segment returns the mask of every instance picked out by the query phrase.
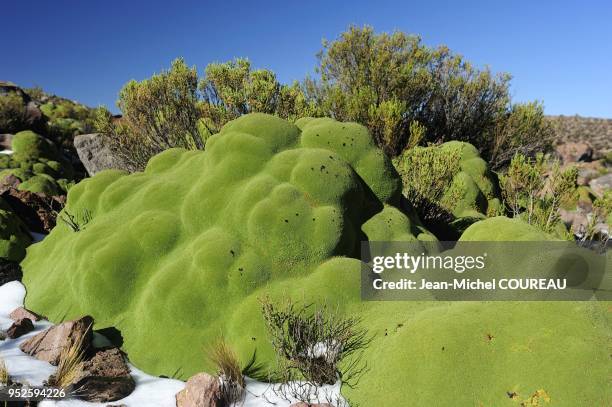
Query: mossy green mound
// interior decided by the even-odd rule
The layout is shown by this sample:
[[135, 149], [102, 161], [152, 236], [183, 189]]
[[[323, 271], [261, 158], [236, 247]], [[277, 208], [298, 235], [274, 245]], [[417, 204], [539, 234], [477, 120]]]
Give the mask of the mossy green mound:
[[479, 217], [483, 215], [499, 213], [501, 205], [497, 183], [493, 173], [489, 170], [486, 161], [480, 157], [477, 149], [471, 144], [458, 141], [449, 141], [437, 147], [441, 154], [447, 155], [457, 152], [459, 159], [458, 163], [459, 171], [455, 174], [442, 199], [443, 204], [451, 209], [452, 213], [457, 217]]
[[14, 175], [23, 182], [19, 188], [33, 192], [42, 192], [52, 195], [64, 194], [74, 176], [74, 171], [71, 163], [62, 156], [54, 144], [49, 140], [31, 131], [23, 131], [16, 134], [12, 142], [13, 155], [0, 155], [0, 180], [8, 175]]
[[[78, 216], [88, 210], [94, 218], [78, 233], [60, 223], [42, 243], [31, 246], [22, 265], [28, 293], [25, 305], [56, 320], [92, 314], [99, 328], [113, 326], [121, 331], [129, 358], [137, 366], [153, 374], [188, 376], [202, 370], [212, 370], [204, 350], [221, 336], [233, 345], [242, 361], [246, 361], [256, 352], [258, 362], [270, 366], [275, 358], [265, 332], [258, 299], [267, 296], [279, 301], [290, 297], [296, 301], [326, 303], [345, 314], [360, 315], [374, 339], [365, 356], [370, 369], [355, 389], [343, 389], [348, 398], [362, 405], [479, 405], [517, 405], [505, 392], [514, 391], [525, 398], [542, 388], [563, 405], [577, 405], [578, 400], [597, 405], [606, 395], [608, 354], [604, 343], [609, 332], [606, 310], [595, 303], [573, 304], [450, 303], [432, 302], [361, 302], [359, 244], [364, 239], [417, 241], [434, 239], [421, 225], [396, 207], [400, 183], [387, 158], [378, 151], [362, 127], [323, 119], [302, 120], [295, 125], [270, 116], [257, 114], [244, 116], [224, 127], [221, 133], [210, 137], [205, 153], [172, 149], [152, 158], [145, 172], [128, 175], [119, 171], [105, 171], [72, 187], [68, 195], [67, 210]], [[590, 366], [590, 375], [575, 375], [575, 366]], [[342, 143], [353, 143], [350, 151]]]
[[[224, 332], [228, 338], [244, 337], [228, 334], [228, 325], [246, 297], [267, 290], [284, 290], [290, 282], [307, 281], [322, 267], [327, 274], [343, 272], [344, 263], [332, 259], [343, 256], [359, 258], [360, 243], [369, 233], [379, 238], [396, 236], [408, 240], [435, 238], [392, 205], [399, 200], [400, 182], [388, 158], [377, 149], [363, 126], [324, 119], [300, 123], [301, 128], [269, 115], [252, 114], [233, 121], [208, 140], [206, 152], [171, 149], [151, 159], [145, 172], [127, 176], [121, 171], [105, 171], [70, 188], [66, 210], [77, 217], [88, 211], [94, 217], [84, 230], [76, 233], [61, 222], [42, 243], [32, 247], [23, 265], [28, 292], [27, 305], [44, 311], [52, 318], [90, 313], [101, 326], [116, 326], [124, 333], [125, 345], [133, 361], [153, 373], [172, 375], [179, 366], [187, 375], [201, 369], [201, 348]], [[238, 348], [242, 355], [252, 351], [253, 346], [267, 341], [258, 333], [259, 342], [247, 341]], [[244, 314], [260, 328], [259, 306]], [[161, 339], [173, 331], [172, 346]], [[304, 289], [297, 284], [290, 290], [296, 295]]]
[[459, 240], [464, 241], [536, 241], [556, 240], [552, 236], [531, 225], [528, 224], [519, 218], [510, 218], [503, 216], [499, 216], [474, 223], [470, 227], [466, 229]]
[[18, 186], [18, 190], [26, 190], [32, 192], [39, 193], [43, 193], [50, 196], [60, 195], [65, 193], [63, 188], [50, 176], [46, 174], [40, 174], [38, 175], [34, 175], [23, 182]]
[[12, 141], [13, 158], [18, 161], [36, 160], [40, 158], [55, 159], [59, 158], [59, 154], [54, 144], [38, 134], [28, 130], [17, 133], [14, 137]]
[[26, 248], [32, 241], [25, 226], [21, 221], [14, 213], [8, 204], [4, 200], [0, 198], [0, 258], [4, 258], [10, 260], [20, 262], [25, 256], [26, 252]]

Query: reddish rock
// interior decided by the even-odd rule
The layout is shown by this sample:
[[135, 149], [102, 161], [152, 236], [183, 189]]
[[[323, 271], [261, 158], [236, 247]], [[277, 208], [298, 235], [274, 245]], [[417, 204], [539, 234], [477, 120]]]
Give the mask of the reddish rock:
[[117, 348], [110, 348], [98, 350], [91, 359], [86, 360], [81, 366], [81, 370], [76, 379], [70, 387], [74, 389], [74, 393], [77, 398], [91, 402], [108, 402], [122, 399], [126, 397], [134, 391], [136, 385], [134, 380], [130, 374], [130, 370], [121, 351]]
[[63, 323], [52, 327], [23, 342], [19, 347], [23, 352], [40, 360], [44, 360], [54, 365], [58, 364], [61, 352], [67, 347], [74, 343], [80, 337], [84, 335], [82, 347], [82, 351], [87, 351], [91, 348], [93, 319], [89, 315], [80, 319]]
[[14, 321], [18, 321], [25, 318], [30, 319], [30, 320], [35, 322], [45, 318], [43, 318], [43, 317], [31, 311], [30, 311], [23, 307], [18, 307], [9, 314], [9, 318], [13, 320]]
[[21, 184], [21, 180], [17, 177], [11, 174], [6, 176], [1, 180], [0, 181], [0, 193], [2, 193], [7, 190], [11, 188], [16, 188]]
[[181, 390], [176, 396], [176, 407], [222, 407], [221, 396], [221, 387], [219, 379], [206, 373], [199, 373], [189, 379], [186, 384], [185, 389]]
[[14, 136], [13, 134], [0, 134], [0, 150], [11, 150], [12, 146], [12, 140]]
[[587, 162], [592, 160], [593, 153], [593, 149], [588, 143], [582, 142], [569, 142], [563, 144], [557, 145], [555, 149], [557, 153], [562, 159], [563, 163], [578, 162]]
[[28, 191], [16, 189], [14, 180], [9, 176], [3, 180], [3, 184], [0, 188], [1, 196], [5, 202], [9, 204], [18, 217], [24, 222], [30, 231], [38, 233], [48, 233], [56, 225], [56, 213], [61, 210], [65, 201], [65, 196], [52, 197], [41, 193], [35, 193]]
[[33, 322], [29, 318], [24, 318], [20, 320], [13, 323], [6, 333], [7, 337], [11, 339], [15, 339], [20, 337], [32, 331], [34, 328]]

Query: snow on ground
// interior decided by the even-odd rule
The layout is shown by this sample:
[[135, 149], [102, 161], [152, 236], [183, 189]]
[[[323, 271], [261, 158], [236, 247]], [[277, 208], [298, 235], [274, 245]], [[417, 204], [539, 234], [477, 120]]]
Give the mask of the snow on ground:
[[8, 149], [7, 149], [0, 151], [0, 154], [4, 154], [9, 155], [13, 154], [13, 151]]
[[[146, 374], [130, 364], [131, 371], [136, 383], [136, 389], [132, 394], [121, 400], [110, 403], [92, 403], [76, 400], [52, 401], [44, 401], [39, 403], [39, 407], [82, 407], [105, 406], [112, 404], [118, 405], [123, 404], [129, 407], [175, 407], [175, 395], [184, 388], [184, 382], [177, 380], [157, 377]], [[21, 352], [18, 346], [24, 341], [52, 325], [47, 321], [39, 321], [34, 323], [35, 327], [34, 331], [15, 340], [8, 339], [0, 342], [0, 357], [5, 361], [10, 375], [17, 381], [35, 386], [39, 386], [55, 371], [55, 367], [46, 362], [40, 361]], [[288, 407], [299, 400], [286, 400], [274, 391], [278, 384], [263, 383], [247, 378], [246, 397], [236, 406], [247, 407]], [[26, 291], [24, 286], [18, 282], [14, 281], [0, 286], [0, 329], [5, 330], [9, 328], [12, 322], [8, 316], [14, 309], [23, 305]], [[319, 401], [326, 402], [340, 400], [340, 384], [330, 386], [324, 386], [318, 389]], [[96, 344], [104, 342], [105, 338], [98, 336], [94, 338]]]

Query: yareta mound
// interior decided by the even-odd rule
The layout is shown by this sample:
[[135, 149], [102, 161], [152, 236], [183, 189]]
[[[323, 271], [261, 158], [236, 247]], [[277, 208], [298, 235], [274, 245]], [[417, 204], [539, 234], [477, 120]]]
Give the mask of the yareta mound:
[[62, 155], [51, 141], [31, 131], [21, 131], [14, 136], [12, 143], [13, 155], [0, 154], [0, 180], [9, 175], [14, 175], [22, 181], [18, 189], [43, 193], [50, 195], [59, 195], [64, 194], [71, 184], [74, 174], [72, 164]]
[[[43, 310], [52, 319], [92, 314], [100, 327], [114, 326], [120, 329], [132, 361], [153, 373], [171, 375], [180, 368], [186, 376], [201, 369], [203, 346], [223, 335], [231, 341], [240, 336], [245, 342], [236, 346], [247, 359], [258, 343], [268, 342], [262, 331], [240, 335], [230, 333], [233, 318], [244, 319], [262, 329], [258, 305], [246, 311], [239, 306], [247, 296], [269, 289], [301, 298], [301, 291], [340, 290], [359, 281], [343, 273], [358, 271], [360, 262], [337, 257], [359, 258], [361, 240], [372, 234], [378, 238], [435, 239], [420, 226], [395, 207], [400, 197], [400, 180], [387, 157], [376, 147], [364, 126], [325, 119], [299, 121], [297, 126], [273, 116], [252, 113], [227, 124], [220, 133], [208, 139], [206, 151], [169, 150], [151, 159], [144, 173], [129, 175], [119, 171], [105, 171], [70, 188], [66, 211], [80, 219], [88, 212], [93, 218], [80, 233], [60, 223], [41, 244], [31, 249], [23, 265], [28, 292], [27, 306]], [[306, 278], [312, 285], [319, 277], [321, 288], [305, 289]], [[236, 329], [245, 330], [245, 323]]]
[[[124, 349], [134, 364], [150, 373], [185, 377], [202, 370], [211, 370], [204, 350], [222, 336], [235, 347], [243, 363], [256, 352], [258, 363], [269, 364], [274, 358], [265, 332], [258, 299], [268, 294], [274, 302], [288, 298], [337, 306], [338, 312], [360, 316], [374, 339], [364, 356], [370, 369], [355, 388], [342, 390], [352, 401], [364, 405], [475, 405], [516, 405], [506, 394], [513, 391], [526, 399], [542, 388], [562, 405], [599, 405], [606, 397], [608, 358], [606, 343], [609, 330], [605, 308], [596, 303], [521, 303], [362, 302], [360, 296], [360, 263], [357, 259], [360, 240], [432, 240], [432, 236], [398, 207], [400, 183], [396, 173], [362, 126], [325, 119], [303, 119], [294, 124], [269, 116], [254, 113], [230, 123], [208, 140], [206, 152], [169, 150], [152, 159], [144, 173], [128, 175], [118, 171], [105, 171], [70, 188], [66, 210], [76, 215], [89, 211], [94, 218], [78, 233], [60, 223], [43, 242], [31, 246], [22, 265], [28, 293], [25, 305], [56, 320], [90, 314], [97, 320], [97, 329], [112, 326], [122, 331]], [[575, 366], [588, 366], [589, 374], [575, 375]]]
[[22, 260], [26, 254], [26, 247], [30, 244], [32, 240], [27, 230], [27, 228], [4, 199], [0, 198], [0, 258], [18, 262]]

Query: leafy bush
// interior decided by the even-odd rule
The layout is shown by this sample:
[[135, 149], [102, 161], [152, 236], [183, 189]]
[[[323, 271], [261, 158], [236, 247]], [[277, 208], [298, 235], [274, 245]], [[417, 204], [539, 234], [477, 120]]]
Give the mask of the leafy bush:
[[[599, 239], [602, 245], [602, 248], [606, 248], [606, 245], [612, 236], [612, 191], [605, 191], [603, 195], [595, 198], [592, 204], [593, 211], [587, 217], [587, 223], [579, 230], [573, 231], [580, 241], [585, 242], [593, 241]], [[607, 224], [607, 231], [603, 232], [600, 232], [597, 227], [599, 223]]]
[[551, 144], [554, 137], [554, 130], [551, 122], [545, 116], [542, 104], [533, 101], [533, 103], [519, 104], [512, 105], [509, 111], [499, 118], [496, 125], [491, 134], [492, 142], [483, 145], [489, 158], [490, 164], [494, 170], [506, 166], [517, 152], [532, 158], [538, 152], [545, 151]]
[[404, 151], [402, 155], [393, 161], [403, 179], [403, 194], [425, 222], [439, 220], [447, 223], [453, 220], [449, 208], [441, 208], [441, 202], [445, 191], [451, 183], [452, 179], [459, 169], [459, 150], [452, 151], [449, 155], [443, 154], [436, 148], [415, 147]]
[[420, 38], [399, 32], [376, 34], [371, 27], [359, 28], [352, 26], [335, 41], [325, 42], [319, 57], [318, 71], [320, 78], [316, 81], [305, 81], [306, 93], [314, 97], [323, 114], [343, 120], [357, 121], [368, 126], [379, 144], [391, 155], [398, 155], [408, 144], [410, 123], [416, 120], [426, 128], [426, 141], [449, 140], [459, 140], [481, 145], [481, 137], [493, 128], [500, 114], [504, 112], [508, 103], [508, 75], [492, 75], [489, 70], [478, 71], [468, 62], [445, 47], [431, 49], [422, 44]]
[[26, 127], [26, 105], [21, 95], [16, 92], [8, 92], [4, 94], [0, 94], [0, 133], [14, 133]]
[[[565, 231], [560, 222], [559, 209], [565, 200], [571, 200], [576, 192], [576, 183], [578, 175], [578, 169], [573, 166], [562, 170], [556, 160], [548, 169], [545, 157], [542, 153], [536, 155], [535, 159], [531, 159], [519, 153], [514, 156], [506, 173], [500, 177], [500, 184], [504, 200], [510, 211], [514, 217], [522, 217], [527, 223], [535, 226], [547, 233], [554, 233], [559, 234], [559, 230]], [[562, 237], [571, 238], [567, 233], [561, 233]]]
[[487, 216], [495, 216], [503, 213], [499, 195], [496, 176], [488, 169], [487, 164], [479, 155], [475, 147], [467, 143], [452, 141], [437, 146], [423, 147], [418, 146], [406, 150], [392, 161], [402, 177], [404, 195], [423, 221], [438, 237], [450, 240], [455, 240], [468, 225]]
[[97, 115], [96, 126], [106, 137], [110, 148], [126, 162], [128, 171], [143, 170], [148, 160], [154, 155], [169, 148], [178, 147], [190, 149], [203, 149], [204, 143], [197, 124], [200, 114], [197, 104], [197, 90], [198, 82], [196, 70], [187, 66], [182, 59], [177, 59], [172, 64], [171, 68], [140, 82], [133, 80], [127, 83], [120, 92], [118, 106], [123, 114], [120, 124], [114, 123], [109, 112], [99, 108]]
[[253, 70], [249, 60], [240, 58], [224, 63], [212, 63], [207, 66], [205, 72], [205, 77], [201, 80], [200, 87], [203, 97], [201, 104], [203, 116], [209, 133], [214, 134], [226, 123], [244, 114], [257, 112], [272, 114], [276, 114], [281, 117], [295, 120], [301, 117], [316, 115], [316, 109], [312, 103], [307, 102], [305, 96], [297, 82], [290, 85], [283, 85], [279, 83], [274, 73], [267, 69]]
[[[398, 32], [377, 34], [369, 27], [359, 28], [352, 26], [335, 41], [324, 43], [323, 49], [318, 55], [317, 77], [290, 84], [280, 84], [274, 73], [267, 69], [253, 69], [247, 59], [236, 59], [228, 62], [208, 64], [199, 86], [201, 93], [197, 94], [195, 69], [189, 70], [181, 60], [176, 60], [170, 71], [139, 83], [132, 81], [121, 92], [119, 106], [126, 117], [125, 126], [113, 130], [109, 114], [101, 121], [100, 130], [110, 135], [118, 150], [136, 157], [133, 168], [142, 169], [147, 159], [158, 152], [171, 147], [201, 148], [206, 138], [215, 133], [226, 123], [242, 115], [255, 112], [272, 114], [294, 121], [302, 117], [330, 117], [343, 121], [355, 121], [368, 127], [376, 143], [389, 155], [396, 156], [406, 149], [421, 143], [457, 140], [472, 143], [488, 159], [493, 159], [495, 168], [504, 166], [516, 150], [528, 153], [548, 147], [552, 130], [538, 103], [512, 105], [508, 94], [509, 74], [492, 74], [488, 68], [480, 70], [444, 46], [430, 48], [422, 44], [419, 37]], [[154, 88], [156, 83], [171, 82], [174, 77], [176, 90], [170, 98], [144, 89]], [[160, 114], [160, 106], [167, 106], [167, 111]], [[176, 113], [178, 106], [185, 113], [181, 116]], [[192, 137], [199, 133], [200, 141]], [[168, 142], [169, 137], [178, 139]]]

